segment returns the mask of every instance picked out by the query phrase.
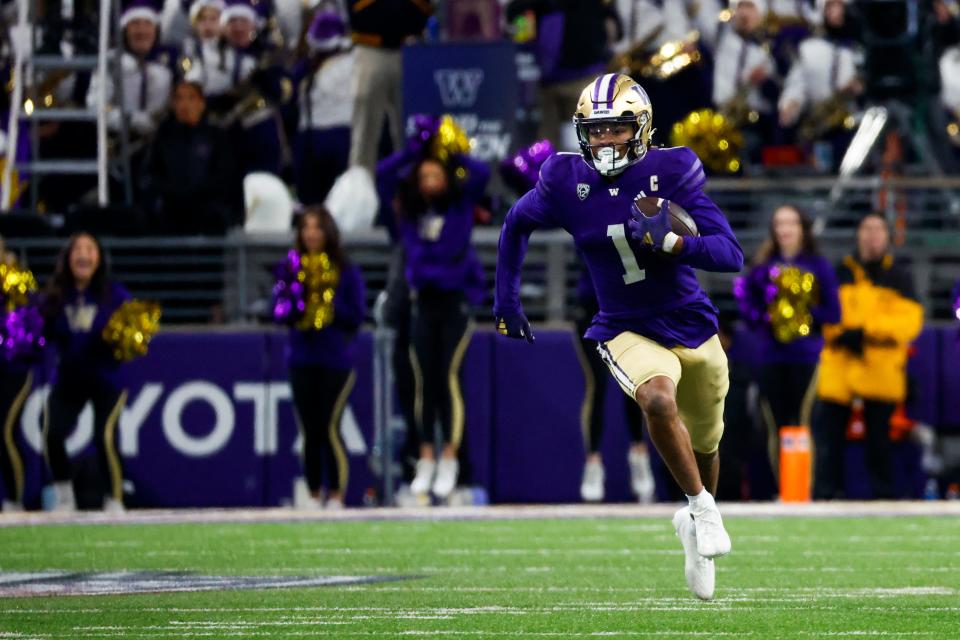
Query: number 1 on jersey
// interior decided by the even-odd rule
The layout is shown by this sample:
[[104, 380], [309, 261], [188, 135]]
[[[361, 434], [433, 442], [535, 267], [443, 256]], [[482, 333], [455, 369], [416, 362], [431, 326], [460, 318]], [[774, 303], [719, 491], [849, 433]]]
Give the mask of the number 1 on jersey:
[[626, 237], [624, 224], [618, 224], [616, 225], [608, 225], [607, 234], [612, 240], [624, 266], [625, 272], [623, 279], [625, 284], [631, 284], [645, 280], [645, 270], [639, 268], [639, 265]]

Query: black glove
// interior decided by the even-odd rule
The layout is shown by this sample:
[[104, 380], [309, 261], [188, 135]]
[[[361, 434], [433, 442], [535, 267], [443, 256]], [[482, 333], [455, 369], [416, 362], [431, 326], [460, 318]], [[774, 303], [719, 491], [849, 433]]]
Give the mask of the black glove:
[[529, 322], [522, 312], [517, 312], [495, 316], [495, 325], [497, 332], [508, 337], [518, 339], [523, 339], [530, 343], [535, 342], [535, 338], [532, 332]]
[[863, 348], [864, 336], [863, 329], [847, 329], [834, 340], [834, 344], [847, 350], [853, 354], [859, 356], [863, 356]]

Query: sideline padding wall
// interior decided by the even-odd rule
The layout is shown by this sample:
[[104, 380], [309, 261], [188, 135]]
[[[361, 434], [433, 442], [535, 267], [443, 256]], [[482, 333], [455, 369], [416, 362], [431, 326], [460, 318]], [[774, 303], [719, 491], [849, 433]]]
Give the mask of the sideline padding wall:
[[[283, 332], [257, 331], [226, 333], [163, 333], [154, 340], [149, 356], [127, 365], [129, 400], [120, 422], [120, 449], [129, 485], [129, 505], [142, 507], [277, 506], [291, 501], [293, 481], [299, 475], [298, 436], [283, 357], [287, 337]], [[464, 358], [461, 380], [465, 409], [469, 470], [471, 483], [485, 488], [492, 502], [577, 502], [586, 446], [580, 420], [585, 380], [570, 331], [538, 331], [535, 345], [506, 339], [486, 331], [475, 332]], [[910, 408], [913, 416], [950, 432], [960, 431], [960, 355], [955, 327], [924, 330], [909, 368], [917, 386]], [[373, 420], [372, 335], [368, 331], [360, 335], [360, 366], [341, 429], [349, 462], [348, 505], [362, 505], [364, 494], [379, 485], [367, 462], [374, 446]], [[612, 380], [607, 381], [606, 402], [607, 427], [602, 441], [608, 501], [631, 501], [627, 463], [628, 438], [623, 408], [624, 394]], [[38, 367], [35, 385], [15, 434], [25, 464], [27, 506], [37, 508], [47, 476], [41, 454], [40, 428], [47, 385], [46, 369]], [[92, 412], [87, 408], [67, 444], [81, 474], [91, 465]], [[666, 498], [664, 468], [654, 456], [660, 498]], [[856, 454], [850, 478], [863, 477]]]

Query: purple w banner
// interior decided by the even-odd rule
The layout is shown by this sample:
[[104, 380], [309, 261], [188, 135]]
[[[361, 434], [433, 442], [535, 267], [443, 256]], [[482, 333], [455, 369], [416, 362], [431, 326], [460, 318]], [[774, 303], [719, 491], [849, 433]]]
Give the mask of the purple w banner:
[[510, 152], [513, 140], [517, 100], [517, 85], [515, 65], [515, 47], [510, 42], [458, 43], [422, 44], [403, 48], [403, 122], [410, 124], [412, 115], [423, 113], [435, 115], [451, 114], [475, 144], [471, 154], [482, 160], [501, 160]]

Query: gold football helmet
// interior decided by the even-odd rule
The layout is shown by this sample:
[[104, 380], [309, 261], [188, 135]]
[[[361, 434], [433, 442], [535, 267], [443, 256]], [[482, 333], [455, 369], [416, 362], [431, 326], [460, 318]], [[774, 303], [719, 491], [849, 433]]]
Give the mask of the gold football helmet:
[[[638, 162], [646, 155], [654, 129], [652, 125], [652, 106], [648, 96], [641, 86], [627, 75], [612, 73], [599, 76], [582, 90], [573, 119], [582, 155], [586, 163], [605, 176], [615, 176], [630, 166]], [[610, 143], [590, 144], [590, 130], [601, 126], [628, 125], [633, 128], [633, 137], [623, 145]], [[625, 147], [619, 154], [616, 147]]]

